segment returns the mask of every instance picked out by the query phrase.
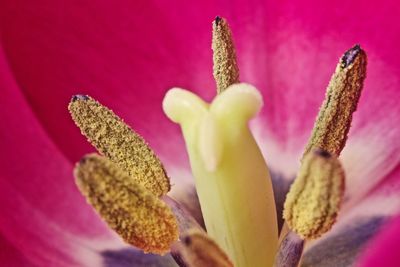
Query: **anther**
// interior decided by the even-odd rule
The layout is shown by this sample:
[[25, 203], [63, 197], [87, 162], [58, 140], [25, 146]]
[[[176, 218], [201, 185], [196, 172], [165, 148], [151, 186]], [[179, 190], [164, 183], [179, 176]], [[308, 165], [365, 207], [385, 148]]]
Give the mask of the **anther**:
[[82, 96], [78, 95], [73, 98], [68, 107], [74, 121], [81, 131], [96, 148], [102, 154], [115, 163], [137, 181], [143, 185], [154, 194], [158, 196], [166, 194], [170, 189], [169, 179], [163, 167], [162, 163], [142, 137], [135, 132], [110, 110], [93, 99], [88, 96]]
[[232, 37], [231, 31], [227, 22], [224, 18], [217, 16], [214, 21], [213, 26], [212, 44], [213, 56], [213, 72], [214, 78], [217, 84], [217, 90], [219, 94], [226, 89], [231, 85], [239, 82], [239, 69], [237, 63], [236, 54]]
[[335, 222], [340, 208], [344, 191], [344, 171], [338, 159], [334, 156], [327, 157], [325, 153], [321, 153], [319, 150], [311, 152], [305, 156], [299, 173], [292, 185], [285, 201], [283, 216], [291, 229], [304, 239], [313, 239], [317, 238], [329, 230]]
[[107, 158], [92, 154], [84, 157], [77, 165], [75, 169], [76, 184], [89, 203], [107, 223], [114, 230], [128, 243], [133, 245], [147, 252], [162, 254], [168, 252], [172, 243], [178, 239], [178, 228], [176, 220], [170, 208], [121, 169]]
[[309, 152], [314, 148], [320, 148], [327, 151], [332, 155], [339, 156], [346, 142], [352, 119], [352, 115], [356, 110], [363, 86], [364, 80], [366, 76], [366, 72], [367, 58], [366, 54], [358, 44], [345, 53], [339, 62], [329, 84], [324, 102], [321, 107], [309, 141], [307, 145], [303, 156]]

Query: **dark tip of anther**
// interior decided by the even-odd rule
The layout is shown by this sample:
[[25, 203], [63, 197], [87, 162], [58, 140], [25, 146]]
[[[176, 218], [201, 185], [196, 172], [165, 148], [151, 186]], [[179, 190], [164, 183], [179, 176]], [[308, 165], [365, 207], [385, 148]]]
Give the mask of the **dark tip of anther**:
[[183, 241], [184, 244], [188, 246], [190, 246], [192, 242], [192, 241], [190, 236], [185, 236], [182, 241]]
[[215, 22], [218, 27], [219, 24], [222, 20], [222, 18], [218, 16], [215, 17]]
[[80, 166], [81, 165], [86, 163], [87, 162], [89, 158], [86, 156], [82, 157], [79, 161]]
[[314, 152], [315, 154], [325, 158], [330, 158], [331, 156], [332, 155], [328, 152], [322, 149], [315, 149]]
[[359, 44], [356, 44], [355, 46], [350, 49], [346, 51], [341, 60], [341, 64], [342, 68], [345, 68], [352, 64], [361, 50], [361, 48]]
[[83, 95], [80, 94], [72, 96], [71, 101], [74, 102], [78, 100], [87, 100], [90, 98], [86, 95]]

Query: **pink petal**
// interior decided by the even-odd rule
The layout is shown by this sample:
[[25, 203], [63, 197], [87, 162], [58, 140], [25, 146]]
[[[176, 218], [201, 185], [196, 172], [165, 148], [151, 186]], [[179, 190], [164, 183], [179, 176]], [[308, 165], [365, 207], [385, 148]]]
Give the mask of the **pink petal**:
[[391, 267], [396, 267], [400, 265], [400, 257], [398, 248], [400, 241], [400, 216], [390, 221], [390, 222], [379, 234], [370, 244], [365, 251], [359, 261], [357, 266], [368, 267], [376, 267], [380, 266]]
[[72, 175], [72, 166], [45, 133], [27, 104], [15, 82], [0, 50], [0, 87], [3, 88], [0, 100], [0, 119], [4, 128], [0, 133], [0, 146], [2, 150], [0, 161], [0, 186], [1, 190], [0, 199], [0, 234], [5, 251], [10, 251], [7, 257], [2, 255], [4, 262], [13, 261], [15, 257], [15, 263], [29, 261], [30, 265], [45, 266], [92, 266], [93, 262], [103, 261], [100, 251], [121, 249], [125, 246], [106, 226], [98, 217], [77, 190]]
[[4, 266], [13, 267], [39, 267], [34, 265], [26, 258], [26, 257], [9, 242], [2, 236], [0, 236], [0, 261]]
[[[85, 205], [84, 201], [75, 188], [71, 172], [72, 166], [51, 142], [36, 120], [15, 83], [2, 54], [0, 54], [0, 84], [3, 89], [0, 104], [0, 116], [2, 123], [6, 126], [5, 130], [0, 132], [0, 142], [2, 149], [0, 164], [2, 170], [0, 182], [1, 186], [0, 200], [2, 204], [0, 208], [0, 232], [11, 243], [20, 250], [33, 262], [43, 264], [42, 260], [53, 253], [62, 249], [65, 241], [61, 233], [67, 232], [78, 233], [83, 232], [88, 235], [105, 232], [105, 228], [94, 215], [92, 211]], [[65, 254], [60, 252], [66, 258], [66, 262], [72, 262]]]

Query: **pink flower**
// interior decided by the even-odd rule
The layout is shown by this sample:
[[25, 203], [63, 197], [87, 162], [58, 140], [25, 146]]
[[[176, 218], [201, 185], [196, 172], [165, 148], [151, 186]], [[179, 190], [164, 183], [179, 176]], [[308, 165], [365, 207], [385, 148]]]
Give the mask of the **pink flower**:
[[[340, 55], [355, 43], [360, 43], [368, 54], [368, 76], [346, 147], [341, 156], [347, 174], [346, 202], [337, 223], [331, 231], [308, 248], [303, 261], [304, 266], [348, 266], [359, 257], [367, 244], [361, 266], [398, 266], [400, 257], [392, 252], [398, 250], [394, 241], [399, 227], [398, 218], [387, 228], [386, 221], [400, 209], [400, 118], [400, 77], [399, 27], [397, 22], [400, 6], [394, 1], [381, 2], [375, 6], [364, 1], [322, 3], [318, 1], [299, 1], [279, 2], [236, 1], [232, 3], [205, 1], [200, 3], [153, 1], [98, 1], [94, 3], [46, 1], [5, 0], [1, 2], [0, 15], [1, 39], [0, 62], [0, 117], [2, 124], [0, 135], [1, 160], [0, 191], [0, 261], [5, 266], [165, 266], [175, 266], [171, 257], [145, 256], [124, 244], [96, 215], [77, 190], [72, 177], [73, 164], [84, 154], [93, 150], [80, 135], [70, 118], [66, 107], [72, 94], [80, 93], [89, 94], [111, 108], [148, 141], [166, 166], [169, 175], [175, 179], [175, 193], [192, 182], [180, 130], [162, 114], [161, 102], [166, 90], [174, 85], [189, 88], [209, 99], [215, 94], [210, 47], [212, 17], [222, 15], [230, 21], [236, 44], [242, 80], [253, 84], [262, 91], [265, 103], [262, 115], [253, 125], [274, 177], [277, 201], [281, 201], [298, 168], [299, 159], [310, 132], [327, 84]], [[367, 243], [380, 228], [384, 234]], [[382, 251], [382, 242], [389, 245]]]

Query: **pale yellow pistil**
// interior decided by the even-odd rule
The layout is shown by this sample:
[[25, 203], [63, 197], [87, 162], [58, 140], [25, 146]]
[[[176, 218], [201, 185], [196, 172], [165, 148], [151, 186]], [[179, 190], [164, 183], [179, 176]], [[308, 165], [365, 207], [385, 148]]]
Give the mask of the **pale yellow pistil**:
[[252, 86], [245, 84], [237, 84], [231, 86], [217, 96], [212, 103], [208, 104], [189, 91], [181, 89], [173, 89], [168, 92], [163, 103], [164, 111], [170, 119], [181, 125], [187, 148], [193, 173], [208, 234], [226, 251], [236, 267], [260, 267], [272, 265], [277, 246], [278, 237], [275, 204], [269, 172], [267, 166], [258, 146], [248, 127], [248, 121], [257, 114], [262, 105], [262, 98], [259, 92]]

